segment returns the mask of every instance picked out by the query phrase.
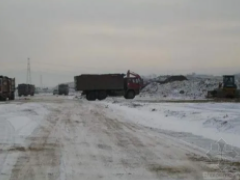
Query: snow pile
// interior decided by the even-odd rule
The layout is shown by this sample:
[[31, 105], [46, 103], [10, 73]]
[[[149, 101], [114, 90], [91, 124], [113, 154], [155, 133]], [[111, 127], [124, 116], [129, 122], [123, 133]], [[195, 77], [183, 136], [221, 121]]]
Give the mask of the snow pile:
[[[218, 87], [219, 83], [220, 81], [221, 83], [221, 77], [211, 77], [213, 78], [205, 77], [196, 77], [190, 76], [192, 77], [188, 77], [187, 76], [188, 80], [182, 81], [178, 81], [162, 84], [159, 83], [155, 81], [156, 82], [150, 82], [142, 91], [140, 95], [140, 98], [146, 97], [150, 97], [158, 99], [205, 99], [206, 96], [208, 91], [212, 90]], [[240, 87], [240, 83], [237, 79], [237, 83], [238, 87]]]
[[178, 81], [170, 83], [163, 84], [155, 83], [157, 82], [150, 83], [147, 87], [143, 89], [140, 95], [142, 97], [154, 97], [170, 99], [202, 99], [206, 97], [208, 90], [212, 90], [218, 86], [218, 83], [214, 82], [209, 83], [208, 81], [201, 81], [197, 82], [189, 80], [190, 81]]

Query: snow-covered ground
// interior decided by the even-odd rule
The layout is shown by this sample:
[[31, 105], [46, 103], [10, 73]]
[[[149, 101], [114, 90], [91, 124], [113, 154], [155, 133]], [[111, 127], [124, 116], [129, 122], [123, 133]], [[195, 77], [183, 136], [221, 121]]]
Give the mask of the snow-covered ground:
[[[28, 99], [20, 99], [15, 101], [0, 104], [0, 179], [5, 180], [40, 180], [44, 179], [53, 180], [104, 179], [114, 180], [123, 179], [137, 180], [154, 179], [160, 179], [177, 180], [181, 179], [198, 180], [209, 178], [211, 174], [222, 172], [228, 177], [235, 178], [239, 175], [240, 169], [238, 154], [240, 150], [237, 141], [240, 135], [238, 121], [238, 104], [212, 104], [208, 103], [198, 104], [187, 103], [183, 104], [169, 103], [147, 103], [131, 102], [123, 100], [118, 102], [111, 99], [104, 101], [89, 102], [83, 99], [78, 100], [71, 96], [50, 96], [41, 95]], [[225, 139], [228, 154], [223, 154], [227, 159], [222, 163], [216, 141], [220, 138]]]
[[177, 132], [182, 132], [191, 133], [195, 135], [201, 136], [205, 138], [212, 139], [216, 141], [222, 139], [227, 143], [240, 148], [240, 141], [236, 140], [236, 139], [240, 138], [240, 103], [208, 103], [210, 102], [202, 103], [147, 103], [135, 101], [129, 102], [118, 100], [109, 99], [106, 103], [114, 112], [116, 116], [125, 114], [126, 118], [136, 123], [139, 123], [145, 126], [153, 128], [169, 130]]
[[[25, 148], [29, 146], [29, 144], [26, 140], [41, 123], [41, 122], [50, 111], [44, 106], [39, 104], [33, 103], [21, 103], [19, 102], [14, 104], [8, 104], [4, 103], [0, 104], [0, 163], [0, 170], [1, 174], [0, 179], [4, 179], [3, 175], [7, 174], [11, 174], [13, 166], [16, 162], [17, 158], [16, 158], [20, 153], [16, 150], [19, 148]], [[11, 156], [4, 151], [8, 151], [12, 152]], [[21, 149], [18, 150], [21, 151]]]

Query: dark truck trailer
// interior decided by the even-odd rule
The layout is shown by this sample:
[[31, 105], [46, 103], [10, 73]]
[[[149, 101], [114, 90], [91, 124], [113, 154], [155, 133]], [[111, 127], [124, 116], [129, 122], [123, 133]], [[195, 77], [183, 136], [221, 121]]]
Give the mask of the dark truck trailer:
[[58, 95], [68, 95], [69, 93], [69, 85], [67, 84], [61, 84], [59, 85], [58, 86]]
[[29, 96], [34, 96], [35, 92], [35, 86], [31, 84], [19, 84], [18, 87], [18, 95], [19, 97], [23, 96], [27, 96], [31, 95]]
[[15, 98], [15, 78], [10, 78], [6, 76], [0, 76], [0, 100], [6, 101], [7, 99], [12, 100], [16, 99]]
[[82, 91], [82, 94], [86, 95], [87, 100], [97, 100], [95, 99], [101, 100], [106, 99], [107, 96], [123, 96], [127, 99], [132, 99], [137, 95], [140, 93], [140, 85], [141, 79], [138, 77], [133, 78], [127, 77], [126, 78], [124, 74], [110, 74], [94, 75], [82, 74], [84, 75], [76, 76], [74, 77], [75, 85], [75, 90], [78, 91]]

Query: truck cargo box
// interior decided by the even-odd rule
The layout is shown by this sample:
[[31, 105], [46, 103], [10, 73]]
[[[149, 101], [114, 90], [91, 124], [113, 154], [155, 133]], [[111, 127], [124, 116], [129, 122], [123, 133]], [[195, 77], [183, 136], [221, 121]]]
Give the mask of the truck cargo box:
[[69, 94], [69, 85], [67, 84], [59, 84], [58, 87], [58, 94], [60, 95], [64, 95], [62, 94], [67, 95]]
[[18, 87], [18, 95], [21, 96], [28, 96], [29, 95], [33, 96], [35, 93], [35, 86], [31, 84], [19, 84]]
[[0, 100], [4, 100], [5, 101], [6, 99], [13, 100], [15, 99], [15, 78], [10, 78], [6, 76], [0, 76]]
[[123, 90], [124, 88], [124, 74], [104, 74], [100, 75], [82, 74], [84, 75], [76, 76], [75, 77], [75, 88], [77, 91], [96, 90]]

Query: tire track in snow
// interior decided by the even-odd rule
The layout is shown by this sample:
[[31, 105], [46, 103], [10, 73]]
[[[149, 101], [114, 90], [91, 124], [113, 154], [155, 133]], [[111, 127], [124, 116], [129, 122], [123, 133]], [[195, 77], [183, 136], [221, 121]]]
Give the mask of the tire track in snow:
[[142, 166], [148, 170], [156, 174], [160, 177], [166, 176], [166, 178], [169, 176], [174, 179], [176, 179], [173, 177], [180, 176], [185, 179], [197, 179], [201, 178], [203, 171], [214, 171], [201, 163], [196, 163], [188, 160], [187, 153], [192, 151], [190, 148], [182, 148], [180, 143], [175, 144], [175, 142], [160, 134], [132, 123], [126, 122], [112, 117], [106, 109], [105, 113], [101, 112], [95, 112], [99, 119], [103, 121], [108, 129], [106, 132], [114, 141], [118, 146], [122, 148], [123, 153], [127, 154], [128, 158], [121, 162], [130, 169], [132, 169], [137, 166]]
[[199, 162], [191, 162], [186, 156], [187, 151], [183, 148], [179, 148], [180, 144], [176, 144], [165, 136], [132, 123], [121, 120], [121, 117], [114, 118], [113, 113], [99, 103], [67, 101], [56, 107], [56, 104], [49, 105], [48, 108], [55, 107], [52, 113], [44, 120], [40, 124], [39, 128], [33, 132], [31, 136], [25, 140], [31, 145], [23, 150], [14, 167], [10, 180], [40, 180], [44, 179], [48, 180], [65, 179], [73, 180], [84, 179], [139, 179], [139, 180], [168, 178], [177, 179], [178, 175], [185, 179], [199, 179], [199, 174], [204, 170]]
[[[0, 146], [0, 152], [5, 150], [9, 148], [10, 146], [14, 144], [15, 134], [15, 129], [9, 121], [4, 120], [0, 122], [0, 135], [1, 139]], [[2, 173], [2, 170], [5, 165], [6, 160], [8, 155], [7, 153], [1, 153], [0, 156], [0, 162], [1, 160], [0, 169], [0, 173]]]
[[[43, 179], [54, 180], [58, 179], [60, 173], [58, 169], [58, 166], [60, 163], [59, 157], [60, 155], [57, 148], [61, 144], [58, 144], [58, 139], [54, 135], [54, 131], [58, 121], [57, 113], [53, 111], [53, 113], [49, 115], [47, 119], [43, 121], [43, 124], [34, 131], [30, 137], [26, 138], [27, 144], [30, 144], [29, 147], [25, 148], [17, 160], [17, 161], [13, 168], [10, 180], [32, 180]], [[18, 151], [18, 149], [15, 150]]]

